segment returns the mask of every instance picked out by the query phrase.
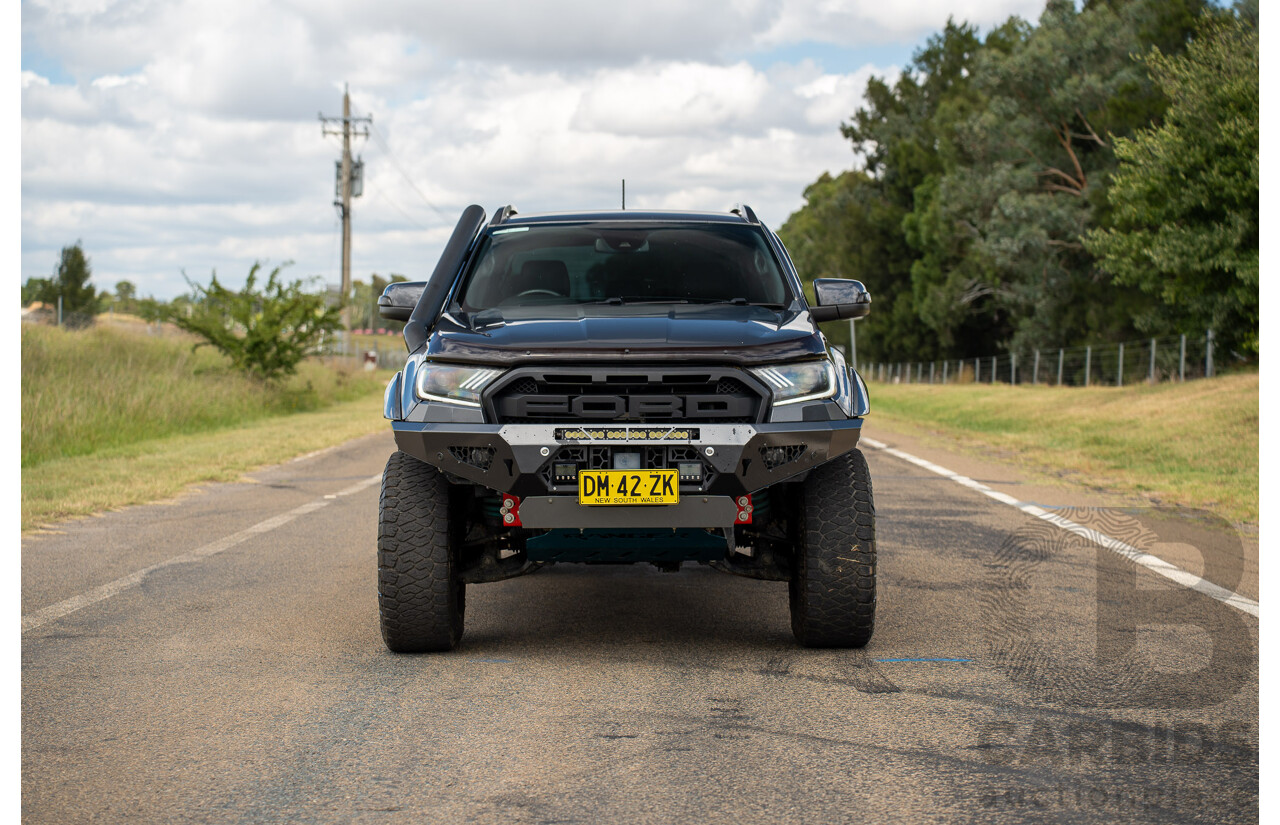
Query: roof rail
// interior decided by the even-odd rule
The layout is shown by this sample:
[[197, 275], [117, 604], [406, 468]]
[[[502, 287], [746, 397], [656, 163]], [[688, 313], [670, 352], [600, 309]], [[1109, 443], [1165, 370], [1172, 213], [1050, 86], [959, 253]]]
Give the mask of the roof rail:
[[513, 205], [508, 204], [495, 210], [489, 225], [494, 226], [504, 223], [511, 217], [518, 214]]
[[742, 203], [736, 205], [730, 210], [731, 214], [736, 214], [742, 217], [748, 222], [754, 224], [758, 224], [759, 220], [750, 206]]

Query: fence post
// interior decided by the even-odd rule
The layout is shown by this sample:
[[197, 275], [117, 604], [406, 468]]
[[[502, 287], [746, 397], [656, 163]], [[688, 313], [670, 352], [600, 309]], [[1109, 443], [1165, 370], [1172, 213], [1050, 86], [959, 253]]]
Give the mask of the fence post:
[[975, 369], [975, 374], [974, 383], [977, 384], [980, 379], [980, 361], [979, 357], [974, 359]]
[[1010, 380], [1011, 387], [1017, 383], [1016, 377], [1017, 363], [1016, 359], [1017, 357], [1016, 353], [1011, 353]]
[[1032, 382], [1033, 386], [1038, 385], [1038, 368], [1040, 357], [1040, 353], [1038, 349], [1034, 349], [1033, 376], [1033, 380]]
[[962, 380], [963, 368], [963, 359], [957, 359], [957, 381]]
[[1214, 362], [1213, 357], [1214, 343], [1214, 333], [1212, 329], [1208, 329], [1206, 339], [1206, 364], [1205, 377], [1208, 378], [1214, 377]]
[[1090, 386], [1091, 358], [1091, 346], [1086, 346], [1085, 387]]
[[1119, 346], [1118, 365], [1117, 382], [1117, 386], [1123, 386], [1124, 352], [1124, 344], [1120, 342]]
[[934, 383], [934, 379], [935, 369], [936, 363], [931, 361], [930, 366], [930, 375], [929, 382], [931, 385]]
[[948, 377], [949, 361], [944, 359], [943, 368], [942, 383], [945, 384], [948, 382]]
[[1179, 377], [1180, 382], [1185, 381], [1186, 342], [1186, 335], [1182, 334], [1180, 337], [1180, 354]]
[[1156, 379], [1155, 376], [1156, 349], [1156, 340], [1153, 336], [1150, 340], [1149, 376], [1148, 381], [1149, 384], [1154, 384]]
[[63, 297], [59, 294], [57, 304], [57, 326], [62, 326], [63, 320]]
[[990, 383], [994, 385], [996, 381], [996, 356], [991, 356], [991, 381]]
[[1064, 349], [1060, 348], [1059, 353], [1057, 377], [1057, 385], [1061, 386], [1063, 382]]

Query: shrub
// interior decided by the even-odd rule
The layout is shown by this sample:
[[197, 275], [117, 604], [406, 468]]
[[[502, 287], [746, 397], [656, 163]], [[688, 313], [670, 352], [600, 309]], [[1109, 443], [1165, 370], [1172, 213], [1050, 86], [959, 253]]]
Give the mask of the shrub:
[[294, 373], [299, 362], [318, 347], [325, 335], [340, 328], [340, 308], [327, 306], [323, 295], [304, 291], [304, 282], [299, 279], [285, 284], [280, 278], [281, 266], [272, 270], [261, 290], [256, 288], [261, 263], [254, 263], [243, 289], [237, 292], [224, 287], [213, 272], [208, 287], [192, 283], [191, 302], [168, 312], [169, 318], [175, 325], [204, 339], [195, 346], [212, 346], [227, 356], [235, 366], [264, 381], [272, 381]]

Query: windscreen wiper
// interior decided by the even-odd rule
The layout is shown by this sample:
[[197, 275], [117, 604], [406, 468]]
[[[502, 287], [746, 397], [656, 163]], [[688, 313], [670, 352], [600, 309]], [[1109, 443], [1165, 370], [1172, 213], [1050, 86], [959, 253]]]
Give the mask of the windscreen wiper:
[[757, 306], [776, 309], [783, 308], [783, 304], [764, 302], [753, 302], [741, 297], [735, 297], [728, 299], [697, 299], [693, 302], [701, 304], [725, 304], [737, 306]]
[[674, 303], [685, 304], [689, 303], [689, 299], [676, 297], [650, 297], [628, 296], [615, 296], [599, 300], [583, 302], [587, 304], [620, 306], [621, 305], [668, 304]]

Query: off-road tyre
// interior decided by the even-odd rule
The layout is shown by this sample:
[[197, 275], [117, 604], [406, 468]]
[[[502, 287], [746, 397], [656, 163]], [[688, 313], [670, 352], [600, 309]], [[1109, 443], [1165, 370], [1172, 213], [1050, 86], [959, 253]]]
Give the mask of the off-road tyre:
[[798, 642], [807, 647], [864, 647], [873, 635], [876, 604], [876, 565], [875, 516], [871, 479], [864, 456], [856, 449], [817, 468], [801, 483], [795, 518], [793, 572], [790, 584], [790, 606], [793, 634]]
[[450, 484], [437, 469], [397, 450], [390, 458], [384, 471], [380, 497], [378, 532], [378, 590], [381, 634], [389, 650], [399, 653], [446, 651], [453, 648], [462, 636], [466, 586], [457, 575], [457, 557], [450, 540], [455, 531], [450, 529]]

